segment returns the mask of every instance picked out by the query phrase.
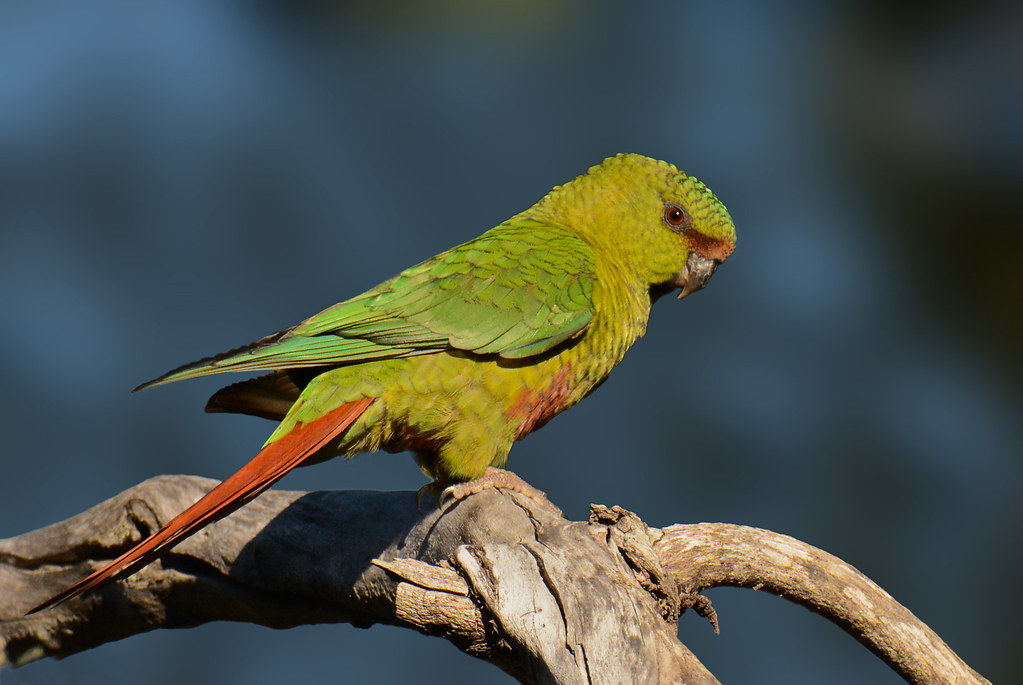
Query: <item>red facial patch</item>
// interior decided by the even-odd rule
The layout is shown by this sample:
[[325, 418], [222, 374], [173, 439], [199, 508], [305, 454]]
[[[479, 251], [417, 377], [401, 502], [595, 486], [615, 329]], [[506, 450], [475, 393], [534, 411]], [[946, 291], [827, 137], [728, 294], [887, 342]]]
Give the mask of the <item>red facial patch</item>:
[[706, 236], [695, 231], [693, 231], [687, 234], [693, 251], [703, 257], [719, 262], [724, 261], [734, 250], [734, 246], [726, 241]]
[[551, 384], [545, 389], [538, 391], [527, 390], [521, 393], [507, 412], [508, 417], [519, 418], [521, 422], [515, 434], [515, 440], [520, 439], [531, 432], [540, 428], [564, 408], [571, 389], [570, 374], [570, 367], [566, 364], [557, 374]]

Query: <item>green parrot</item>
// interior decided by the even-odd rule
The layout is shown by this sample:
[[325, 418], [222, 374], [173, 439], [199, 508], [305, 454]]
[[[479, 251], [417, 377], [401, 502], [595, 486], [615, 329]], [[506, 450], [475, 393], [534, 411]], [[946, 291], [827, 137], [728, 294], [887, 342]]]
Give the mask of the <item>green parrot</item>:
[[335, 305], [293, 327], [232, 351], [187, 364], [135, 389], [229, 371], [269, 373], [221, 389], [210, 398], [206, 411], [245, 413], [281, 421], [260, 452], [251, 461], [147, 539], [32, 611], [39, 611], [141, 568], [184, 538], [256, 497], [296, 466], [373, 450], [413, 451], [422, 470], [441, 485], [470, 482], [505, 466], [511, 445], [594, 391], [645, 330], [653, 301], [679, 287], [679, 299], [704, 287], [717, 266], [732, 253], [737, 235], [726, 208], [704, 184], [670, 164], [635, 154], [618, 154], [550, 192], [536, 204], [476, 238], [418, 264], [362, 294]]

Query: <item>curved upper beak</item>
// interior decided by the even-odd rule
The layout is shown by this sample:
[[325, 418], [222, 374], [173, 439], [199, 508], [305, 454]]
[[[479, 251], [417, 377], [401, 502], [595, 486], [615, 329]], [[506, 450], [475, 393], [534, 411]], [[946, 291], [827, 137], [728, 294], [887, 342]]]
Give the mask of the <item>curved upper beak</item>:
[[682, 289], [678, 296], [680, 300], [692, 293], [704, 288], [720, 262], [720, 260], [709, 259], [694, 252], [691, 252], [683, 268], [677, 277], [674, 284]]

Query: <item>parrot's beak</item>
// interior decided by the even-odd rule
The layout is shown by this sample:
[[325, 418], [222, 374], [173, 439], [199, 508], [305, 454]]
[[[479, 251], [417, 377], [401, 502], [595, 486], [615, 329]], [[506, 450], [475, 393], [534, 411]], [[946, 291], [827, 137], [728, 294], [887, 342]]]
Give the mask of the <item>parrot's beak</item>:
[[675, 285], [682, 288], [678, 298], [680, 300], [692, 293], [704, 288], [717, 267], [720, 261], [707, 258], [700, 255], [695, 252], [691, 252], [682, 270], [675, 281]]

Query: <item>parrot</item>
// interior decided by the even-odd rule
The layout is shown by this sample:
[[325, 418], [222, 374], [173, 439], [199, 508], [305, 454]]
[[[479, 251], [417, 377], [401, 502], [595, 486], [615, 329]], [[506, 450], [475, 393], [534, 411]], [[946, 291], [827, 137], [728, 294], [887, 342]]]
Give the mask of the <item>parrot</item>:
[[251, 501], [296, 466], [373, 451], [411, 451], [423, 472], [439, 486], [471, 483], [503, 472], [512, 445], [597, 389], [646, 329], [653, 302], [678, 288], [678, 300], [700, 290], [736, 246], [735, 227], [726, 208], [705, 184], [669, 163], [624, 152], [608, 158], [575, 179], [555, 187], [532, 206], [473, 239], [415, 265], [366, 292], [332, 306], [294, 326], [236, 349], [181, 366], [139, 386], [136, 390], [223, 372], [266, 372], [218, 390], [208, 401], [206, 411], [249, 414], [280, 422], [254, 458], [157, 531], [105, 565], [28, 612], [41, 611], [137, 571], [188, 536]]

